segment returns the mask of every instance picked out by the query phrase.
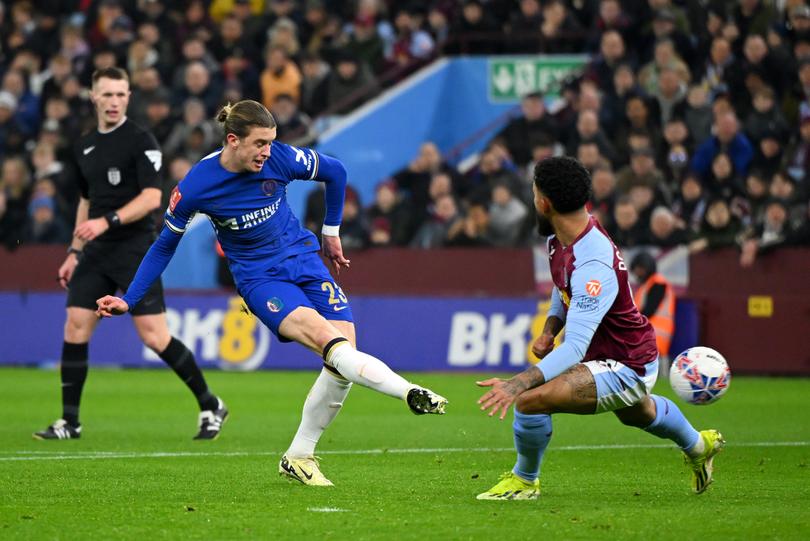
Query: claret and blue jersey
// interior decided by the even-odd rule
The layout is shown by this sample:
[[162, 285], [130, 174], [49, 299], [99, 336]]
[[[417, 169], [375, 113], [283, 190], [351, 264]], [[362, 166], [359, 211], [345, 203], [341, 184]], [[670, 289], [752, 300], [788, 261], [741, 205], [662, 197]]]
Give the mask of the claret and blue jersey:
[[[209, 217], [228, 261], [238, 289], [253, 311], [263, 306], [269, 311], [272, 322], [262, 318], [275, 332], [281, 319], [298, 305], [308, 305], [318, 309], [320, 302], [337, 318], [351, 320], [351, 311], [345, 308], [345, 297], [318, 257], [319, 243], [315, 235], [303, 227], [292, 211], [286, 199], [286, 186], [295, 179], [322, 181], [326, 183], [327, 210], [324, 225], [339, 226], [341, 222], [347, 172], [338, 160], [318, 154], [315, 150], [273, 142], [269, 157], [259, 172], [230, 172], [220, 164], [221, 150], [208, 155], [197, 163], [173, 191], [165, 217], [165, 227], [143, 260], [136, 276], [123, 298], [131, 308], [140, 300], [148, 287], [163, 271], [171, 258], [182, 235], [195, 214], [202, 213]], [[299, 284], [301, 292], [285, 291], [286, 299], [273, 291], [286, 289], [281, 284]], [[254, 299], [254, 292], [262, 297]]]

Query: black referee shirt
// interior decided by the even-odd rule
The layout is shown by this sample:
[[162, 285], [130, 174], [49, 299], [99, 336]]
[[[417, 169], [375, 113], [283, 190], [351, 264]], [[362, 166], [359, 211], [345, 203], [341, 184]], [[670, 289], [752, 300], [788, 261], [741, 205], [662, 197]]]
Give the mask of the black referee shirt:
[[[90, 200], [89, 219], [99, 218], [122, 207], [140, 194], [144, 188], [161, 188], [159, 172], [162, 164], [162, 153], [154, 136], [128, 119], [122, 125], [110, 132], [104, 133], [95, 130], [80, 138], [74, 149], [74, 158], [77, 164], [80, 191], [83, 197]], [[140, 220], [107, 231], [99, 237], [99, 241], [117, 241], [145, 234], [152, 234], [155, 228], [153, 215], [149, 213]]]

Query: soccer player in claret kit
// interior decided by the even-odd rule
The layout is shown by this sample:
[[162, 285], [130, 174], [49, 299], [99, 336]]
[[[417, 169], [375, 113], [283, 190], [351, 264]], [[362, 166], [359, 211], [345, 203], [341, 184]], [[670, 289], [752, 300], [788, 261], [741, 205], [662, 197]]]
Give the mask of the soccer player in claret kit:
[[295, 179], [324, 181], [327, 210], [322, 231], [323, 253], [337, 272], [351, 263], [344, 257], [339, 236], [347, 174], [341, 162], [312, 150], [274, 142], [277, 124], [266, 108], [258, 102], [247, 99], [223, 108], [217, 116], [225, 135], [224, 147], [199, 161], [172, 192], [163, 230], [145, 257], [133, 281], [123, 298], [107, 296], [98, 300], [98, 313], [102, 316], [118, 315], [137, 308], [150, 285], [160, 276], [173, 255], [188, 224], [197, 211], [208, 216], [216, 232], [241, 296], [251, 311], [282, 341], [296, 341], [324, 358], [324, 366], [305, 401], [301, 424], [290, 446], [280, 461], [278, 473], [308, 485], [327, 486], [333, 485], [321, 472], [313, 453], [318, 440], [339, 411], [353, 382], [405, 401], [415, 414], [444, 414], [447, 400], [427, 389], [409, 383], [376, 358], [356, 349], [352, 312], [347, 298], [318, 255], [319, 243], [315, 235], [303, 228], [286, 201], [286, 186]]
[[[538, 498], [540, 464], [552, 433], [552, 413], [596, 414], [611, 411], [623, 424], [640, 428], [658, 437], [672, 440], [681, 448], [692, 471], [692, 489], [701, 494], [712, 480], [713, 459], [725, 443], [717, 430], [696, 431], [673, 402], [666, 398], [651, 394], [658, 372], [658, 355], [654, 330], [634, 304], [628, 280], [628, 270], [619, 251], [597, 221], [584, 209], [591, 192], [590, 174], [578, 161], [565, 157], [544, 159], [535, 166], [533, 190], [539, 233], [547, 237], [551, 273], [554, 284], [549, 315], [542, 333], [531, 347], [540, 362], [508, 380], [493, 378], [477, 383], [491, 389], [479, 399], [480, 408], [503, 419], [511, 404], [515, 404], [513, 431], [517, 457], [516, 465], [494, 486], [477, 497], [482, 500], [524, 500]], [[564, 342], [554, 350], [554, 339], [565, 325]]]
[[[128, 287], [142, 258], [155, 238], [155, 230], [152, 212], [160, 206], [161, 194], [159, 173], [162, 157], [158, 143], [152, 135], [127, 119], [126, 112], [130, 94], [128, 75], [121, 68], [96, 70], [92, 78], [91, 98], [96, 109], [98, 128], [79, 139], [73, 150], [79, 174], [81, 196], [76, 215], [76, 227], [66, 260], [57, 272], [60, 284], [68, 289], [66, 321], [60, 371], [62, 387], [63, 416], [49, 427], [33, 434], [36, 439], [75, 439], [80, 437], [82, 428], [79, 419], [80, 400], [88, 369], [88, 344], [98, 322], [96, 299]], [[144, 301], [131, 312], [133, 322], [142, 341], [171, 367], [195, 395], [200, 408], [196, 439], [215, 439], [229, 413], [220, 398], [211, 393], [191, 351], [181, 342], [170, 335], [166, 320], [162, 286], [158, 280], [144, 294]]]

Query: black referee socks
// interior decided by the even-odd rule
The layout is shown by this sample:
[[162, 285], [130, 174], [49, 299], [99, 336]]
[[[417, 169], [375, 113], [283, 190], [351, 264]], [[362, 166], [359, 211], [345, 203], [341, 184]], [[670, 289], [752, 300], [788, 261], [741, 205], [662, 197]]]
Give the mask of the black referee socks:
[[218, 406], [218, 399], [210, 393], [203, 375], [195, 361], [193, 353], [180, 341], [173, 337], [164, 351], [159, 353], [159, 357], [174, 370], [174, 371], [195, 395], [201, 410], [215, 410]]
[[74, 427], [79, 425], [79, 410], [82, 391], [88, 372], [88, 343], [79, 344], [63, 342], [60, 372], [62, 387], [62, 397], [63, 413], [62, 418]]

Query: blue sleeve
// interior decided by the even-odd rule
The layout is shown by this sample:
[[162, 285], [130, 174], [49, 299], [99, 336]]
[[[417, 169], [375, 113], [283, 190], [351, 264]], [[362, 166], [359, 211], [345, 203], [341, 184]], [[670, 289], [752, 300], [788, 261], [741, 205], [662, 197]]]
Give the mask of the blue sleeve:
[[169, 227], [165, 226], [142, 260], [133, 280], [122, 299], [126, 302], [130, 310], [140, 302], [153, 283], [163, 272], [173, 256], [182, 236], [173, 232]]
[[554, 287], [551, 294], [550, 305], [548, 312], [547, 317], [556, 317], [565, 323], [566, 318], [566, 314], [560, 295], [559, 290], [555, 287]]
[[613, 304], [618, 293], [618, 282], [614, 269], [596, 260], [592, 260], [575, 269], [571, 277], [571, 288], [572, 296], [566, 319], [564, 342], [539, 362], [537, 366], [542, 372], [546, 381], [553, 379], [583, 359], [595, 332], [602, 320]]
[[347, 177], [347, 173], [343, 164], [337, 159], [321, 154], [310, 148], [300, 148], [289, 145], [280, 145], [279, 150], [288, 154], [289, 158], [285, 161], [291, 179], [315, 180], [325, 183], [326, 214], [323, 225], [337, 226], [341, 224]]
[[326, 215], [324, 221], [324, 225], [335, 226], [341, 225], [347, 179], [347, 173], [343, 164], [337, 159], [322, 155], [318, 155], [319, 159], [319, 168], [315, 179], [325, 183]]

